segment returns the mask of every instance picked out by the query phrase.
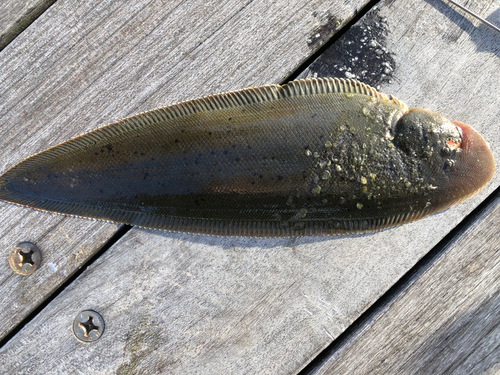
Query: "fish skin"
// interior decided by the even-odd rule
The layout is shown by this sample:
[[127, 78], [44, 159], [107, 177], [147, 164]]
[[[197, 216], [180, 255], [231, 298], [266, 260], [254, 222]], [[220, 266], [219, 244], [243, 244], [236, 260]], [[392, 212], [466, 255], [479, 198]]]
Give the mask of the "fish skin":
[[476, 193], [491, 179], [495, 166], [492, 154], [485, 140], [468, 125], [452, 121], [424, 109], [409, 109], [396, 99], [377, 92], [368, 86], [353, 80], [325, 78], [294, 81], [284, 86], [271, 85], [196, 99], [133, 116], [72, 139], [24, 160], [0, 176], [0, 199], [46, 211], [159, 229], [216, 235], [259, 236], [267, 237], [341, 234], [374, 231], [413, 221], [446, 208]]

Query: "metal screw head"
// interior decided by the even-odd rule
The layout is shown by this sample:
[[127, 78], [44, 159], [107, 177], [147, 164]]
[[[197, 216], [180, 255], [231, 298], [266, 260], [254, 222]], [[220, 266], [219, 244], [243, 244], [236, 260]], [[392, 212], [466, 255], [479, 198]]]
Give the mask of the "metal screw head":
[[24, 242], [19, 244], [12, 249], [10, 253], [9, 259], [9, 263], [14, 272], [23, 275], [30, 275], [38, 268], [41, 263], [42, 257], [41, 253], [37, 246], [28, 242]]
[[87, 342], [92, 342], [98, 340], [101, 336], [103, 332], [105, 327], [103, 318], [96, 312], [91, 310], [86, 310], [78, 314], [74, 320], [73, 325], [73, 331], [75, 335], [80, 341]]

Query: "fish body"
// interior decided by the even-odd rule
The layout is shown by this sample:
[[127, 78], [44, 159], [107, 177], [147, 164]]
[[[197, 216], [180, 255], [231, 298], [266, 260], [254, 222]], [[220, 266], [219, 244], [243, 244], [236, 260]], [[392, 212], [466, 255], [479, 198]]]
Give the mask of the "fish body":
[[471, 127], [423, 109], [408, 109], [403, 103], [357, 81], [326, 78], [293, 81], [285, 85], [272, 85], [209, 96], [176, 104], [127, 118], [72, 139], [26, 159], [0, 176], [0, 199], [42, 210], [158, 229], [218, 235], [259, 236], [294, 236], [340, 234], [378, 230], [412, 221], [446, 208], [472, 195], [484, 186], [492, 176], [495, 164], [487, 143]]

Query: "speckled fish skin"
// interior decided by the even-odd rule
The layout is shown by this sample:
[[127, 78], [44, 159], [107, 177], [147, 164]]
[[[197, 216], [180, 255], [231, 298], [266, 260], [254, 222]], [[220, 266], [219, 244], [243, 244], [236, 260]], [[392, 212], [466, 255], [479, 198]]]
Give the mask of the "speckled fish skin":
[[378, 230], [413, 221], [457, 203], [479, 191], [492, 177], [495, 166], [492, 154], [485, 140], [468, 125], [448, 120], [437, 114], [423, 109], [408, 109], [404, 104], [356, 81], [326, 78], [294, 81], [286, 85], [271, 85], [201, 98], [158, 109], [125, 119], [70, 140], [24, 160], [0, 177], [0, 199], [42, 210], [158, 229], [217, 235], [261, 236], [265, 237], [340, 234]]

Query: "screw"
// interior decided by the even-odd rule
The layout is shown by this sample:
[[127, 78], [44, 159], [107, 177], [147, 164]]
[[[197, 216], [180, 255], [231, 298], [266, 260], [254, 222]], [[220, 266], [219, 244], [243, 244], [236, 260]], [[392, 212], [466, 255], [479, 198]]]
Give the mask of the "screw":
[[41, 252], [36, 245], [28, 242], [20, 243], [11, 250], [9, 258], [9, 263], [14, 272], [23, 275], [30, 275], [38, 268], [41, 263], [42, 257]]
[[101, 336], [103, 332], [105, 327], [103, 318], [96, 312], [91, 310], [85, 310], [78, 314], [74, 320], [73, 325], [73, 331], [75, 335], [80, 341], [87, 342], [92, 342], [98, 340]]

